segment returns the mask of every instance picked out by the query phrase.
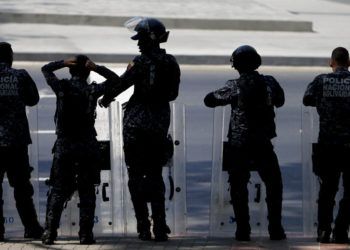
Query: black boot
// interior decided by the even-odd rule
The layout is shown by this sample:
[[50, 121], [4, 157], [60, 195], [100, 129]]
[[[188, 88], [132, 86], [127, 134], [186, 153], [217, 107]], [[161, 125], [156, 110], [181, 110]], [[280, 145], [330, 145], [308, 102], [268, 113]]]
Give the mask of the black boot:
[[345, 244], [349, 243], [348, 230], [345, 228], [343, 228], [335, 226], [334, 230], [333, 231], [332, 238], [332, 242], [336, 243]]
[[96, 243], [95, 239], [94, 241], [94, 236], [92, 232], [88, 233], [79, 233], [80, 244], [87, 245], [88, 245]]
[[279, 193], [279, 195], [276, 195], [272, 196], [277, 198], [275, 199], [270, 199], [272, 198], [266, 199], [266, 200], [268, 212], [268, 216], [269, 224], [268, 229], [270, 237], [270, 240], [282, 240], [286, 239], [286, 235], [283, 227], [281, 223], [282, 219], [282, 202], [281, 198]]
[[167, 241], [169, 237], [168, 236], [171, 232], [169, 227], [168, 227], [166, 223], [165, 206], [165, 201], [163, 200], [161, 201], [155, 201], [151, 202], [152, 211], [153, 227], [153, 232], [155, 239], [155, 241]]
[[41, 239], [43, 234], [44, 230], [39, 224], [35, 225], [34, 225], [28, 228], [28, 227], [25, 228], [24, 237], [25, 238]]
[[56, 239], [57, 237], [57, 229], [59, 228], [59, 224], [61, 216], [63, 210], [63, 206], [66, 199], [64, 197], [61, 193], [54, 192], [54, 190], [52, 190], [48, 196], [46, 214], [45, 229], [41, 239], [42, 239], [42, 243], [46, 245], [52, 245]]
[[272, 224], [270, 223], [268, 227], [269, 234], [270, 236], [270, 240], [282, 240], [286, 239], [286, 235], [284, 229], [281, 224], [282, 223]]
[[330, 243], [330, 240], [331, 230], [324, 230], [319, 228], [317, 231], [317, 242], [324, 243]]
[[22, 201], [23, 202], [16, 201], [16, 205], [18, 212], [18, 213], [25, 228], [24, 233], [24, 238], [26, 238], [41, 239], [42, 233], [43, 235], [44, 230], [40, 225], [37, 218], [37, 214], [34, 206], [32, 198], [28, 198]]
[[249, 222], [250, 218], [249, 213], [249, 209], [248, 204], [244, 203], [232, 202], [233, 206], [234, 213], [236, 218], [237, 227], [236, 228], [235, 239], [238, 241], [250, 241], [251, 228]]
[[139, 220], [137, 222], [137, 232], [139, 233], [138, 238], [144, 241], [148, 241], [152, 240], [150, 228], [150, 222], [147, 217], [147, 219]]
[[[169, 228], [166, 223], [165, 204], [164, 193], [163, 191], [158, 193], [154, 196], [152, 201], [151, 202], [152, 213], [153, 225], [153, 232], [155, 239], [155, 241], [167, 241], [169, 237], [168, 236], [171, 232], [170, 228]], [[164, 184], [162, 184], [161, 186], [162, 188]], [[165, 187], [164, 190], [165, 192]]]
[[41, 240], [42, 238], [42, 243], [45, 245], [53, 245], [55, 240], [56, 240], [57, 236], [57, 230], [53, 231], [46, 229], [43, 234]]
[[157, 224], [153, 227], [154, 238], [155, 236], [154, 240], [158, 242], [162, 242], [167, 241], [169, 237], [168, 236], [171, 232], [170, 228], [165, 224], [161, 225]]
[[251, 232], [251, 229], [249, 223], [237, 223], [237, 226], [235, 234], [235, 239], [238, 241], [249, 241], [251, 240], [250, 236]]
[[[95, 242], [93, 233], [95, 206], [95, 200], [96, 200], [93, 187], [91, 188], [90, 186], [90, 193], [86, 192], [86, 194], [79, 190], [80, 201], [79, 208], [80, 215], [79, 224], [80, 228], [79, 233], [80, 244], [86, 244], [84, 245], [94, 244]], [[88, 191], [88, 188], [84, 189]]]

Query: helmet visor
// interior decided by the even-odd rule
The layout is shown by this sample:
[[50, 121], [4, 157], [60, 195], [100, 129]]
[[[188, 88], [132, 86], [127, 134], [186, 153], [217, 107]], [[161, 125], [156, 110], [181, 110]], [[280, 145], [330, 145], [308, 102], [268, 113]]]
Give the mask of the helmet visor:
[[136, 40], [138, 40], [140, 37], [140, 35], [136, 29], [136, 26], [141, 23], [141, 22], [145, 20], [145, 18], [138, 16], [136, 17], [134, 17], [128, 20], [124, 23], [124, 27], [125, 27], [130, 31], [133, 33], [137, 32], [136, 34], [131, 37], [131, 39]]

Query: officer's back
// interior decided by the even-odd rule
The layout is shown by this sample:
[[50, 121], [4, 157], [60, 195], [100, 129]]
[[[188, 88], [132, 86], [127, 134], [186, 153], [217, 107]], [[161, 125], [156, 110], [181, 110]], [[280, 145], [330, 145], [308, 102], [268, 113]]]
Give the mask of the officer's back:
[[[12, 68], [12, 53], [8, 55], [8, 56], [2, 52], [2, 57], [5, 59], [0, 61], [0, 143], [2, 146], [27, 145], [31, 142], [28, 123], [25, 111], [25, 106], [33, 106], [37, 104], [39, 100], [38, 92], [35, 84], [29, 75], [25, 70], [21, 69], [20, 70]], [[2, 42], [0, 45], [2, 47], [9, 47], [12, 51], [11, 47], [8, 43]], [[7, 61], [6, 57], [11, 57]]]
[[314, 80], [308, 87], [303, 100], [304, 105], [309, 106], [315, 106], [320, 117], [320, 125], [319, 142], [330, 144], [337, 144], [350, 143], [350, 134], [349, 130], [350, 124], [350, 73], [346, 66], [334, 68], [334, 72], [317, 76]]

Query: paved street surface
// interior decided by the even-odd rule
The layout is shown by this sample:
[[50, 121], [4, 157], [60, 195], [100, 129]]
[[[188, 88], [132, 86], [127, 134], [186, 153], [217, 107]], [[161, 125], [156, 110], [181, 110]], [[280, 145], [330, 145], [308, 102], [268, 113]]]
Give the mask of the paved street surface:
[[[136, 16], [141, 15], [146, 16], [169, 17], [174, 18], [179, 23], [179, 27], [172, 28], [168, 43], [163, 45], [169, 52], [176, 55], [181, 63], [212, 64], [227, 64], [229, 56], [235, 47], [244, 44], [254, 45], [265, 58], [264, 64], [305, 65], [325, 65], [333, 47], [341, 45], [349, 48], [350, 42], [350, 33], [344, 32], [344, 28], [349, 22], [350, 5], [347, 1], [313, 0], [308, 1], [300, 0], [291, 1], [265, 0], [244, 1], [240, 0], [230, 1], [224, 0], [214, 1], [206, 0], [198, 1], [192, 0], [180, 5], [172, 1], [155, 0], [151, 1], [102, 1], [97, 4], [93, 1], [73, 1], [63, 0], [47, 3], [43, 1], [21, 0], [0, 0], [0, 40], [6, 40], [12, 43], [18, 58], [22, 60], [50, 60], [47, 58], [58, 58], [57, 54], [87, 53], [95, 55], [93, 59], [102, 61], [117, 62], [126, 62], [131, 60], [132, 56], [138, 53], [136, 43], [130, 40], [131, 33], [125, 28], [107, 22], [98, 25], [88, 23], [89, 19], [70, 20], [70, 15], [101, 15], [117, 17]], [[218, 24], [209, 29], [197, 28], [190, 28], [193, 21], [198, 20], [209, 25], [215, 19], [248, 21], [255, 20], [254, 26], [256, 30], [244, 30], [246, 22], [240, 23], [241, 30], [219, 30], [222, 25]], [[275, 20], [278, 25], [287, 20], [295, 22], [304, 21], [312, 23], [313, 27], [311, 32], [280, 32], [277, 26], [274, 31], [275, 24], [269, 24], [271, 31], [264, 31], [260, 24], [267, 20]], [[18, 13], [31, 14], [30, 18], [23, 20], [19, 17], [10, 15]], [[49, 16], [41, 17], [34, 13], [48, 13]], [[69, 25], [59, 25], [61, 20], [66, 20]], [[53, 14], [60, 14], [59, 20], [52, 17]], [[289, 27], [295, 24], [285, 24]]]
[[273, 250], [341, 250], [350, 249], [350, 246], [338, 244], [315, 244], [314, 239], [294, 237], [284, 241], [278, 242], [271, 241], [267, 238], [255, 239], [253, 237], [252, 242], [238, 242], [229, 238], [211, 238], [196, 236], [198, 237], [176, 237], [172, 238], [167, 242], [144, 242], [137, 239], [129, 237], [123, 238], [124, 237], [106, 238], [98, 239], [96, 244], [88, 246], [84, 245], [80, 245], [78, 241], [74, 239], [66, 239], [58, 240], [56, 244], [49, 247], [42, 245], [40, 241], [24, 241], [21, 239], [11, 239], [11, 241], [7, 243], [0, 243], [0, 250], [7, 249], [11, 250], [24, 249], [75, 249], [79, 250], [88, 249], [101, 249], [105, 250], [120, 249], [134, 250], [138, 249], [142, 250], [147, 249], [152, 249], [156, 250], [169, 249], [175, 250], [179, 249], [188, 250], [224, 250], [228, 249], [235, 250], [260, 250], [264, 249]]

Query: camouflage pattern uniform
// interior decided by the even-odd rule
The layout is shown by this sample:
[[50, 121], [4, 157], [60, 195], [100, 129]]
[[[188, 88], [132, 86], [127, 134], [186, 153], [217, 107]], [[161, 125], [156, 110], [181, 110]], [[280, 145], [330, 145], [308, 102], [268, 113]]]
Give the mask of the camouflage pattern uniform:
[[330, 232], [333, 219], [333, 210], [341, 174], [343, 175], [343, 181], [344, 193], [339, 205], [339, 210], [335, 222], [335, 230], [339, 230], [344, 232], [348, 231], [350, 220], [350, 183], [349, 160], [348, 156], [350, 152], [350, 77], [350, 73], [347, 68], [338, 67], [334, 73], [324, 74], [319, 75], [309, 84], [305, 93], [303, 101], [304, 105], [316, 107], [320, 119], [319, 130], [318, 144], [322, 146], [323, 153], [318, 161], [322, 163], [321, 168], [317, 173], [320, 179], [320, 187], [318, 203], [318, 229]]
[[[100, 184], [100, 173], [98, 167], [98, 146], [96, 138], [96, 131], [94, 127], [96, 112], [97, 99], [104, 94], [109, 81], [117, 76], [113, 72], [102, 66], [97, 66], [96, 72], [108, 80], [101, 84], [87, 84], [86, 80], [75, 77], [59, 80], [53, 72], [64, 67], [64, 61], [56, 61], [48, 64], [42, 67], [42, 71], [48, 84], [52, 89], [56, 95], [57, 99], [55, 119], [57, 139], [53, 149], [54, 158], [50, 176], [50, 183], [51, 189], [48, 197], [45, 229], [55, 233], [58, 227], [64, 203], [69, 200], [74, 191], [78, 190], [80, 201], [80, 227], [79, 236], [87, 235], [91, 235], [94, 222], [95, 200], [95, 185]], [[70, 109], [76, 109], [78, 113], [72, 116], [68, 115]], [[73, 95], [73, 101], [68, 97]]]
[[165, 188], [162, 176], [162, 168], [167, 162], [167, 153], [165, 147], [170, 120], [170, 109], [169, 102], [174, 100], [178, 94], [180, 79], [180, 69], [174, 57], [166, 53], [162, 48], [154, 52], [151, 56], [141, 55], [134, 58], [133, 62], [129, 65], [127, 70], [120, 78], [120, 82], [114, 86], [110, 93], [104, 96], [104, 102], [109, 102], [116, 96], [134, 84], [134, 92], [126, 106], [123, 121], [123, 132], [125, 159], [128, 168], [129, 180], [128, 184], [138, 224], [138, 232], [145, 230], [150, 226], [147, 202], [151, 202], [152, 216], [154, 224], [153, 231], [155, 233], [167, 230], [165, 218]]
[[278, 160], [270, 140], [276, 136], [274, 119], [275, 115], [274, 110], [274, 106], [279, 107], [284, 104], [284, 93], [278, 82], [271, 76], [260, 75], [256, 70], [248, 73], [242, 73], [239, 79], [227, 81], [226, 86], [208, 94], [204, 101], [207, 106], [212, 107], [218, 106], [231, 105], [231, 114], [228, 135], [228, 141], [232, 148], [239, 152], [240, 160], [234, 159], [235, 164], [229, 170], [229, 182], [231, 187], [230, 192], [236, 220], [238, 232], [243, 232], [249, 235], [250, 231], [249, 220], [248, 193], [247, 185], [249, 181], [251, 169], [257, 170], [266, 187], [267, 196], [266, 199], [268, 209], [269, 229], [270, 230], [281, 225], [282, 186], [282, 180]]
[[[0, 157], [2, 161], [0, 168], [0, 181], [2, 182], [6, 171], [9, 183], [14, 189], [14, 197], [16, 201], [16, 206], [22, 222], [26, 230], [35, 230], [42, 231], [37, 219], [37, 215], [34, 206], [32, 197], [34, 193], [33, 187], [30, 181], [30, 174], [33, 169], [29, 166], [28, 149], [28, 144], [31, 144], [30, 132], [25, 110], [26, 106], [33, 106], [37, 104], [39, 100], [39, 96], [37, 88], [34, 82], [27, 71], [14, 69], [5, 63], [0, 63]], [[0, 212], [0, 237], [3, 237], [4, 231], [3, 208], [3, 202], [1, 199]], [[0, 184], [0, 192], [1, 198], [3, 193], [2, 187]]]

